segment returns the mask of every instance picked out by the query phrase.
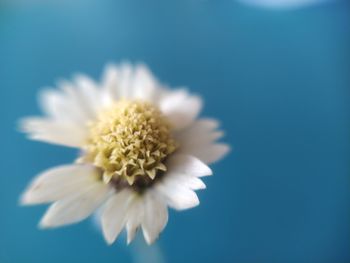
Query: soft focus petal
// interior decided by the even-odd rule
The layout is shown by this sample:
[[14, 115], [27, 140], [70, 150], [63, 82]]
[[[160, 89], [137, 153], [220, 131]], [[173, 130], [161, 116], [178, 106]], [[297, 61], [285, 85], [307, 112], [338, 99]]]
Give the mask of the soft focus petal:
[[183, 90], [179, 90], [170, 92], [160, 100], [159, 106], [161, 110], [168, 118], [176, 130], [180, 130], [186, 127], [191, 124], [198, 115], [202, 107], [202, 103], [201, 99], [197, 96], [189, 95], [187, 91]]
[[32, 182], [24, 193], [21, 198], [21, 204], [27, 205], [45, 203], [56, 201], [79, 192], [81, 192], [93, 185], [98, 181], [98, 177], [97, 170], [93, 166], [87, 165], [64, 165], [66, 166], [61, 166], [50, 169], [37, 176]]
[[189, 135], [198, 135], [199, 131], [200, 133], [205, 132], [209, 132], [213, 131], [219, 127], [219, 123], [217, 120], [208, 118], [203, 118], [195, 121], [189, 127], [183, 131], [180, 132], [180, 134], [185, 133]]
[[201, 119], [196, 121], [187, 128], [176, 133], [175, 136], [181, 147], [188, 148], [197, 147], [202, 145], [211, 143], [219, 139], [224, 135], [222, 131], [215, 130], [218, 126], [218, 124], [215, 120], [207, 119]]
[[123, 228], [126, 222], [127, 218], [127, 212], [130, 205], [135, 197], [135, 193], [130, 190], [125, 189], [109, 198], [106, 204], [101, 218], [103, 234], [108, 244], [112, 244], [116, 239]]
[[178, 184], [173, 184], [172, 181], [163, 180], [154, 185], [156, 193], [161, 197], [159, 198], [164, 198], [169, 206], [177, 210], [183, 210], [195, 207], [195, 206], [199, 205], [199, 200], [195, 192], [185, 186]]
[[106, 104], [109, 104], [116, 100], [120, 99], [118, 92], [120, 74], [118, 66], [113, 64], [108, 64], [105, 69], [102, 78], [102, 86], [104, 90]]
[[62, 79], [58, 84], [60, 90], [55, 90], [47, 89], [42, 91], [39, 95], [40, 103], [43, 110], [47, 115], [53, 119], [62, 121], [82, 124], [86, 122], [92, 118], [91, 114], [86, 107], [86, 103], [84, 99], [84, 95], [71, 83]]
[[82, 106], [88, 114], [92, 120], [96, 117], [99, 112], [105, 105], [105, 95], [106, 91], [102, 89], [100, 89], [97, 83], [93, 80], [87, 76], [83, 74], [79, 74], [75, 76], [75, 81], [76, 85], [81, 97], [80, 101]]
[[50, 118], [61, 121], [66, 122], [83, 123], [86, 119], [85, 113], [77, 106], [80, 106], [76, 104], [63, 92], [65, 91], [50, 89], [43, 89], [39, 94], [39, 99], [40, 105], [42, 109]]
[[163, 230], [167, 223], [168, 219], [168, 213], [167, 208], [164, 202], [156, 196], [150, 191], [145, 194], [144, 213], [142, 225], [143, 234], [147, 243], [152, 244], [158, 237], [160, 232]]
[[168, 185], [172, 184], [174, 185], [178, 184], [181, 186], [186, 187], [192, 190], [198, 190], [205, 189], [206, 187], [202, 180], [197, 177], [186, 174], [176, 173], [167, 173], [165, 180], [170, 184]]
[[42, 109], [48, 116], [45, 118], [26, 118], [21, 123], [21, 130], [29, 134], [29, 138], [56, 144], [72, 147], [79, 147], [84, 144], [87, 137], [88, 130], [86, 127], [87, 123], [95, 118], [98, 111], [102, 108], [103, 104], [102, 96], [103, 92], [99, 90], [96, 83], [85, 75], [77, 75], [75, 79], [75, 83], [71, 83], [66, 81], [62, 81], [58, 84], [61, 90], [46, 89], [40, 93], [40, 101]]
[[129, 245], [134, 238], [136, 233], [136, 232], [142, 221], [144, 209], [144, 202], [143, 198], [139, 197], [139, 198], [136, 197], [132, 202], [129, 207], [127, 214], [126, 231], [127, 229], [127, 242]]
[[133, 99], [147, 101], [152, 102], [156, 101], [163, 93], [163, 91], [158, 82], [152, 73], [145, 64], [139, 64], [133, 67], [129, 63], [125, 63], [120, 66], [114, 65], [108, 65], [105, 70], [102, 83], [104, 88], [108, 93], [112, 97], [116, 100], [123, 99]]
[[119, 69], [119, 81], [117, 89], [118, 98], [121, 99], [128, 99], [132, 98], [132, 94], [133, 90], [132, 91], [131, 86], [133, 79], [133, 68], [129, 63], [125, 63], [121, 65]]
[[20, 130], [28, 134], [28, 138], [35, 140], [42, 141], [49, 143], [78, 148], [85, 144], [87, 136], [87, 129], [83, 126], [79, 125], [75, 123], [68, 122], [58, 121], [42, 118], [29, 117], [20, 121]]
[[170, 174], [171, 173], [185, 174], [198, 177], [207, 176], [212, 175], [212, 172], [210, 168], [204, 163], [200, 160], [193, 156], [185, 154], [175, 154], [168, 158], [170, 159], [166, 162], [167, 170]]
[[175, 134], [176, 139], [179, 143], [180, 146], [177, 153], [182, 153], [196, 156], [198, 158], [204, 162], [208, 164], [215, 162], [223, 157], [228, 153], [230, 149], [228, 145], [223, 144], [214, 142], [219, 139], [224, 135], [221, 131], [217, 131], [218, 125], [217, 121], [209, 119], [200, 119], [191, 124], [190, 126], [185, 129], [180, 131]]
[[106, 199], [109, 195], [111, 190], [109, 186], [100, 181], [96, 181], [93, 185], [83, 191], [78, 191], [78, 193], [64, 199], [58, 201], [51, 205], [41, 221], [40, 226], [44, 228], [49, 228], [61, 226], [78, 222], [86, 218], [92, 214]]
[[207, 164], [210, 164], [215, 162], [221, 159], [230, 151], [230, 147], [226, 144], [218, 143], [210, 143], [212, 144], [204, 145], [206, 144], [196, 147], [182, 147], [177, 151], [180, 153], [189, 154], [195, 156]]
[[137, 99], [151, 102], [156, 101], [160, 94], [158, 93], [160, 92], [159, 85], [157, 81], [153, 76], [153, 75], [150, 71], [145, 65], [141, 64], [140, 64], [136, 66], [134, 75], [134, 79], [132, 85], [133, 94], [132, 95], [133, 99]]

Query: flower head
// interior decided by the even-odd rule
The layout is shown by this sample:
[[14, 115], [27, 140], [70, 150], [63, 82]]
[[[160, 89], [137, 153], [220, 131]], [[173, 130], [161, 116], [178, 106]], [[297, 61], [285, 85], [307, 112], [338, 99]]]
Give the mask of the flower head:
[[123, 100], [110, 107], [107, 111], [102, 112], [99, 118], [90, 125], [90, 136], [86, 147], [86, 154], [82, 159], [84, 162], [91, 163], [102, 169], [104, 178], [107, 183], [112, 179], [121, 180], [125, 180], [131, 185], [140, 181], [154, 180], [157, 174], [162, 171], [166, 171], [165, 160], [167, 156], [174, 152], [176, 148], [176, 144], [171, 132], [170, 124], [157, 107], [147, 102], [137, 101], [125, 101]]
[[212, 174], [209, 164], [223, 157], [230, 150], [227, 145], [215, 142], [223, 133], [217, 130], [219, 124], [213, 119], [196, 119], [201, 109], [202, 103], [198, 96], [191, 95], [184, 89], [172, 90], [159, 83], [144, 65], [132, 66], [125, 64], [118, 66], [107, 66], [100, 84], [80, 74], [71, 82], [60, 82], [60, 90], [50, 89], [43, 91], [39, 99], [46, 117], [28, 117], [21, 122], [21, 128], [32, 139], [81, 149], [80, 154], [75, 163], [53, 168], [36, 177], [22, 196], [21, 203], [27, 205], [46, 203], [53, 203], [45, 214], [40, 223], [41, 227], [50, 228], [78, 222], [88, 217], [98, 209], [102, 209], [101, 221], [104, 237], [109, 244], [114, 242], [124, 227], [127, 231], [128, 243], [132, 241], [138, 228], [142, 228], [145, 239], [149, 244], [153, 243], [166, 225], [168, 220], [167, 206], [179, 210], [191, 208], [200, 204], [195, 190], [204, 189], [205, 185], [200, 178]]

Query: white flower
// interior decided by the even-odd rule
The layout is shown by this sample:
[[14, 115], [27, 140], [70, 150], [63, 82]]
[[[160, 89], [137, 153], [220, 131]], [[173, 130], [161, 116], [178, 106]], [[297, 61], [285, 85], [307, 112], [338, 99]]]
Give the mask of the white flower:
[[204, 189], [205, 185], [200, 178], [213, 174], [208, 165], [223, 157], [230, 150], [227, 145], [214, 142], [222, 136], [222, 132], [217, 131], [218, 123], [211, 119], [196, 119], [202, 107], [201, 99], [197, 96], [191, 95], [184, 89], [170, 90], [158, 82], [144, 65], [131, 66], [127, 64], [117, 66], [107, 66], [100, 84], [83, 75], [76, 76], [73, 82], [59, 82], [60, 90], [48, 89], [41, 93], [40, 102], [46, 117], [31, 117], [24, 119], [21, 123], [22, 130], [27, 133], [29, 138], [55, 144], [79, 148], [81, 153], [76, 163], [53, 168], [36, 177], [22, 196], [21, 203], [28, 205], [54, 202], [41, 220], [40, 227], [50, 228], [78, 222], [88, 217], [102, 206], [101, 223], [104, 236], [109, 245], [114, 242], [124, 227], [126, 228], [128, 244], [132, 241], [138, 228], [142, 228], [145, 239], [149, 244], [154, 242], [168, 222], [168, 206], [178, 210], [188, 209], [199, 205], [199, 200], [194, 190]]

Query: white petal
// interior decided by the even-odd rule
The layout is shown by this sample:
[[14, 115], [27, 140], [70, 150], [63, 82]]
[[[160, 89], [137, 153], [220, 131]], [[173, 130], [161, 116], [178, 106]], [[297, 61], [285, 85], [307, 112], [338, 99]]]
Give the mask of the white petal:
[[91, 119], [94, 119], [97, 115], [99, 111], [103, 108], [104, 104], [104, 95], [105, 90], [99, 89], [98, 84], [87, 76], [82, 74], [79, 74], [75, 76], [75, 81], [76, 85], [81, 97], [80, 102], [87, 112]]
[[159, 89], [158, 87], [159, 85], [157, 81], [153, 76], [153, 75], [150, 71], [145, 65], [141, 64], [136, 66], [134, 74], [132, 91], [133, 90], [132, 96], [134, 99], [138, 99], [151, 102], [155, 101], [156, 99], [159, 95], [158, 93]]
[[180, 131], [175, 134], [176, 139], [183, 148], [188, 149], [186, 148], [196, 147], [200, 146], [204, 144], [208, 144], [213, 142], [220, 138], [224, 135], [222, 131], [214, 130], [218, 127], [218, 123], [214, 120], [206, 119], [203, 119], [196, 121], [187, 128]]
[[187, 187], [186, 186], [182, 186], [179, 184], [174, 184], [170, 181], [164, 180], [162, 180], [155, 185], [155, 190], [161, 197], [165, 199], [168, 205], [173, 208], [179, 210], [183, 210], [195, 207], [195, 206], [199, 205], [199, 200], [195, 192], [191, 190]]
[[155, 98], [159, 96], [157, 80], [153, 76], [149, 69], [145, 65], [141, 64], [137, 65], [134, 67], [127, 63], [125, 63], [120, 66], [112, 65], [108, 65], [105, 70], [103, 78], [103, 85], [104, 87], [110, 95], [112, 97], [116, 100], [123, 99], [140, 99], [146, 101], [154, 101]]
[[98, 176], [96, 169], [94, 167], [87, 165], [66, 165], [53, 168], [42, 173], [35, 178], [21, 197], [21, 204], [28, 205], [46, 203], [55, 201], [85, 190], [96, 183]]
[[70, 147], [81, 147], [85, 143], [87, 136], [87, 129], [83, 126], [70, 122], [58, 121], [42, 118], [29, 117], [20, 121], [19, 125], [22, 132], [28, 133], [28, 138], [35, 140], [44, 141], [49, 143], [62, 145]]
[[218, 128], [219, 127], [219, 123], [217, 120], [208, 118], [204, 118], [202, 119], [196, 120], [189, 128], [189, 130], [191, 130], [194, 132], [196, 132], [200, 130], [208, 131], [212, 131]]
[[127, 242], [129, 245], [134, 238], [136, 233], [136, 232], [142, 221], [144, 209], [144, 202], [143, 198], [135, 198], [130, 205], [127, 214], [127, 221], [126, 225], [127, 235]]
[[69, 103], [64, 97], [62, 93], [62, 92], [56, 90], [50, 89], [43, 89], [39, 94], [39, 102], [42, 109], [46, 114], [55, 119], [59, 119], [67, 121], [67, 120], [71, 120], [71, 118], [75, 115], [73, 114], [67, 114], [71, 111]]
[[76, 87], [74, 87], [71, 83], [62, 80], [57, 84], [62, 90], [55, 90], [47, 89], [40, 92], [39, 97], [41, 106], [44, 112], [48, 114], [48, 116], [55, 120], [74, 123], [83, 124], [90, 119], [89, 113], [86, 111], [84, 103], [83, 104], [81, 100], [82, 96]]
[[144, 213], [142, 225], [143, 234], [147, 243], [152, 244], [158, 237], [160, 233], [165, 227], [168, 221], [168, 213], [167, 208], [164, 202], [158, 198], [150, 191], [145, 194]]
[[132, 201], [135, 197], [135, 193], [130, 190], [126, 189], [112, 196], [107, 202], [103, 212], [101, 221], [102, 223], [102, 228], [105, 239], [108, 244], [112, 244], [116, 239], [123, 228], [126, 222], [128, 209]]
[[125, 99], [130, 99], [133, 91], [132, 89], [133, 73], [133, 68], [130, 64], [126, 63], [125, 63], [121, 65], [119, 69], [119, 84], [117, 89], [118, 97], [118, 98]]
[[168, 158], [166, 165], [169, 173], [173, 173], [186, 174], [199, 177], [212, 175], [212, 172], [210, 168], [204, 163], [200, 160], [193, 156], [188, 155], [184, 154], [179, 154], [177, 153]]
[[185, 181], [184, 179], [184, 184], [185, 184], [193, 190], [197, 190], [206, 189], [206, 186], [202, 180], [198, 178], [194, 177], [193, 177], [188, 178], [187, 176]]
[[49, 228], [61, 226], [78, 222], [86, 218], [92, 214], [106, 199], [109, 195], [111, 190], [109, 186], [101, 182], [96, 181], [95, 183], [83, 192], [79, 192], [76, 194], [56, 202], [52, 205], [50, 207], [44, 216], [41, 222], [40, 221], [40, 226], [44, 228]]
[[195, 156], [204, 162], [208, 164], [214, 163], [215, 162], [222, 158], [230, 151], [230, 147], [226, 144], [216, 143], [211, 143], [206, 145], [206, 144], [196, 147], [183, 147], [179, 148], [178, 152], [180, 153], [189, 154]]
[[186, 127], [191, 124], [198, 115], [202, 107], [202, 103], [201, 99], [197, 96], [189, 95], [187, 91], [183, 90], [178, 90], [176, 91], [170, 92], [165, 96], [161, 100], [159, 106], [161, 110], [168, 118], [176, 130], [180, 130]]
[[206, 187], [202, 180], [194, 176], [191, 176], [187, 174], [175, 173], [171, 173], [167, 172], [165, 177], [164, 180], [165, 180], [170, 184], [176, 185], [177, 184], [181, 186], [189, 188], [193, 190], [198, 190], [205, 189]]
[[196, 121], [187, 128], [176, 133], [175, 136], [180, 146], [177, 153], [183, 153], [193, 155], [205, 162], [209, 164], [214, 162], [222, 158], [230, 149], [228, 145], [223, 144], [219, 143], [215, 143], [215, 141], [223, 136], [223, 132], [214, 130], [218, 127], [218, 123], [214, 120], [206, 119], [203, 119]]
[[[90, 107], [89, 101], [87, 100], [88, 96], [89, 95], [85, 94], [87, 91], [86, 89], [82, 89], [78, 87], [73, 83], [69, 82], [65, 80], [62, 80], [58, 82], [59, 89], [60, 88], [61, 88], [66, 100], [70, 101], [70, 106], [73, 111], [77, 116], [79, 113], [79, 119], [80, 121], [85, 122], [93, 119], [95, 115], [94, 114], [91, 110]], [[91, 92], [90, 90], [87, 92]]]
[[119, 99], [120, 99], [118, 92], [119, 84], [120, 74], [118, 66], [117, 66], [113, 64], [108, 64], [110, 65], [107, 65], [104, 71], [102, 79], [102, 84], [104, 91], [106, 95], [105, 98], [105, 102], [106, 100], [107, 104]]

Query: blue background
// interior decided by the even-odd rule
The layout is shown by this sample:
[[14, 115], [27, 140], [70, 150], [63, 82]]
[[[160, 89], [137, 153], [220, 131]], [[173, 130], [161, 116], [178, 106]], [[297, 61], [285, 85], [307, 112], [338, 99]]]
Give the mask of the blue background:
[[84, 72], [98, 79], [106, 62], [128, 60], [133, 62], [145, 61], [161, 80], [173, 86], [184, 85], [204, 97], [206, 104], [203, 115], [219, 118], [228, 136], [223, 140], [234, 146], [234, 152], [213, 167], [216, 176], [206, 179], [208, 189], [199, 193], [201, 206], [181, 213], [171, 211], [169, 222], [158, 243], [167, 262], [312, 263], [335, 263], [350, 262], [350, 32], [350, 4], [345, 1], [335, 1], [317, 6], [287, 11], [265, 10], [226, 0], [139, 0], [110, 1], [106, 0], [47, 1], [0, 2], [0, 119], [1, 123], [0, 160], [1, 164], [0, 187], [0, 261], [4, 263], [59, 262], [131, 262], [138, 250], [137, 245], [125, 246], [123, 238], [109, 248], [90, 220], [74, 226], [50, 231], [39, 231], [36, 226], [45, 207], [18, 207], [18, 197], [31, 178], [39, 172], [55, 165], [72, 162], [77, 153], [73, 150], [26, 140], [22, 134], [16, 132], [16, 122], [20, 117], [40, 114], [35, 97], [41, 87], [51, 85], [59, 78], [70, 78], [74, 72]]

